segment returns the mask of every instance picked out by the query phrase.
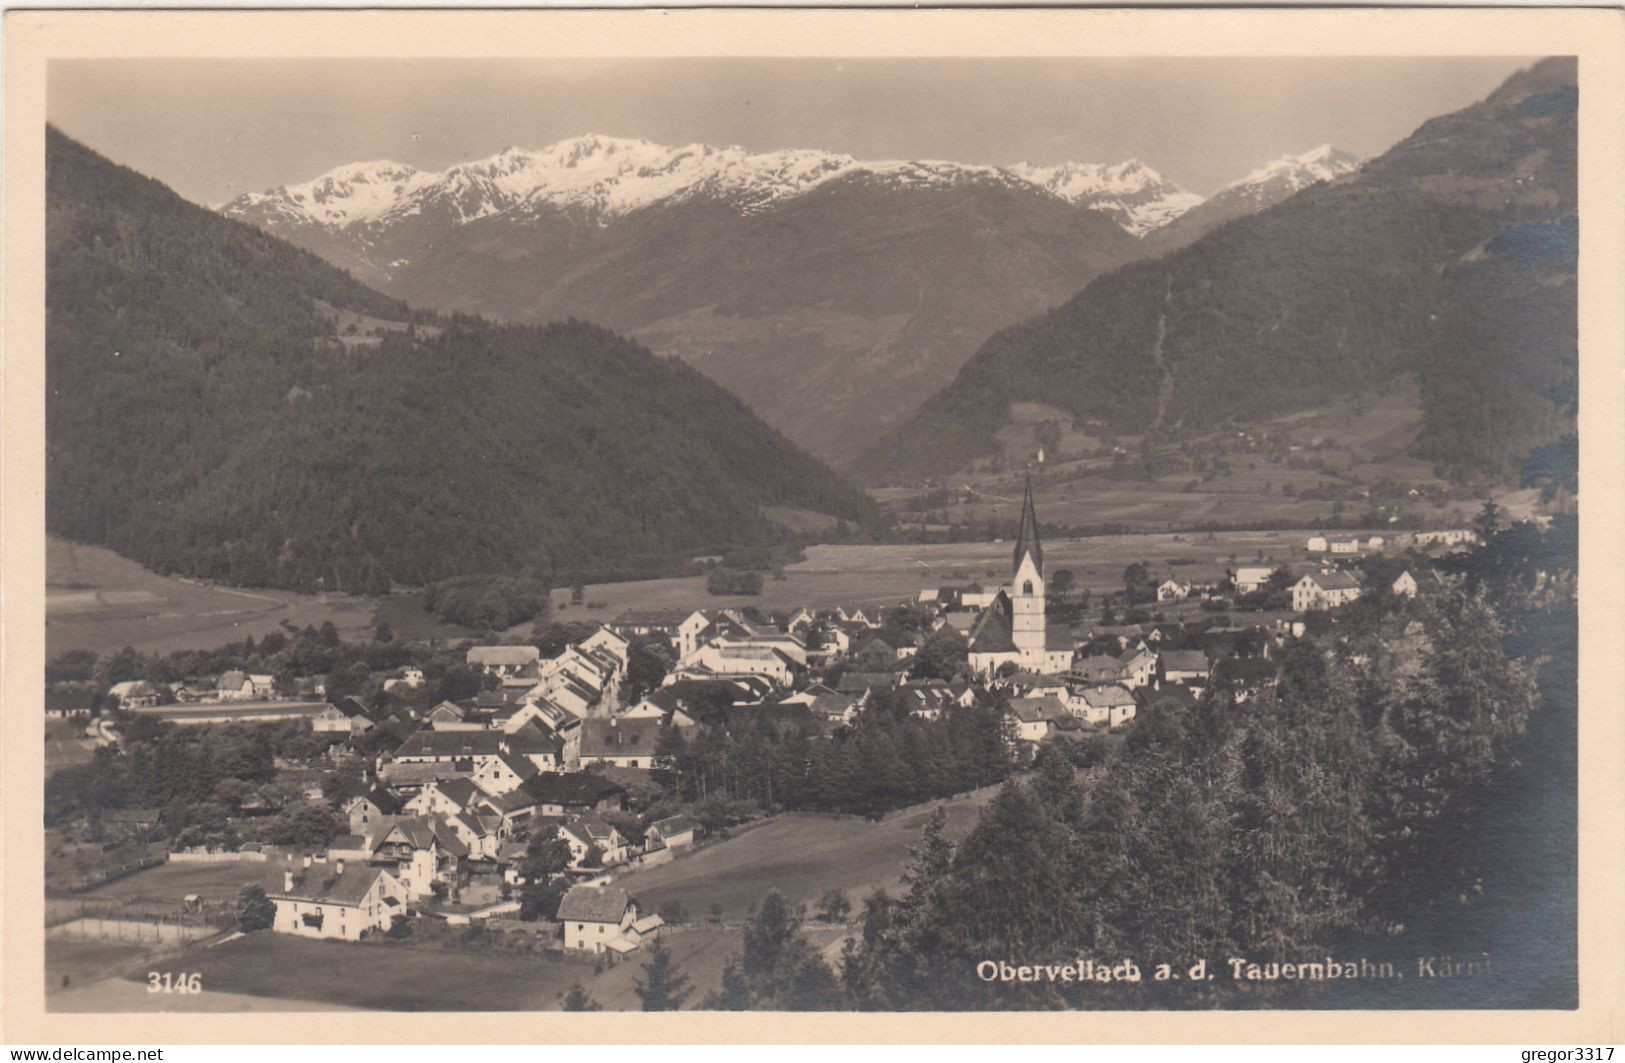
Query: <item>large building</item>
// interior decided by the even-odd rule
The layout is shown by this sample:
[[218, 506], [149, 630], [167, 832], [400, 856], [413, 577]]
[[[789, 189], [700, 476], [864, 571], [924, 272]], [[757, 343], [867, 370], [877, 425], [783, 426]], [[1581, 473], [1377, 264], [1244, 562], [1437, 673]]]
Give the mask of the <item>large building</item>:
[[1013, 558], [1012, 577], [1008, 590], [1000, 593], [982, 613], [971, 632], [969, 662], [974, 672], [990, 676], [1006, 663], [1013, 663], [1021, 670], [1052, 676], [1066, 672], [1072, 664], [1075, 644], [1067, 627], [1047, 625], [1043, 551], [1029, 478], [1026, 485], [1020, 526]]

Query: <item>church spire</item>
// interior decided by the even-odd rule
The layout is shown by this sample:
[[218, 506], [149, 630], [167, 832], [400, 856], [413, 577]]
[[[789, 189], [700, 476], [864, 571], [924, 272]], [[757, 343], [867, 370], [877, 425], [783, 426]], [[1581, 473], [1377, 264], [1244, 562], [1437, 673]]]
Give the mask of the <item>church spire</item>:
[[1026, 480], [1023, 507], [1013, 561], [1013, 568], [1019, 570], [1024, 554], [1031, 553], [1038, 572], [1042, 575], [1043, 565], [1043, 557], [1032, 493], [1030, 473]]

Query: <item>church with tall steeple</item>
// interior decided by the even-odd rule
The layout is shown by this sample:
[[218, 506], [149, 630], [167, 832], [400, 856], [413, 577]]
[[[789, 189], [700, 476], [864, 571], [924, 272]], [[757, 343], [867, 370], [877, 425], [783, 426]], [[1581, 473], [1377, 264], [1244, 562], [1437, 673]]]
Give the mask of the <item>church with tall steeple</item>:
[[1075, 647], [1067, 627], [1047, 625], [1043, 550], [1029, 476], [1026, 483], [1019, 529], [1013, 557], [1011, 582], [980, 616], [970, 632], [969, 663], [978, 674], [991, 675], [1007, 662], [1013, 662], [1020, 670], [1056, 676], [1071, 668]]

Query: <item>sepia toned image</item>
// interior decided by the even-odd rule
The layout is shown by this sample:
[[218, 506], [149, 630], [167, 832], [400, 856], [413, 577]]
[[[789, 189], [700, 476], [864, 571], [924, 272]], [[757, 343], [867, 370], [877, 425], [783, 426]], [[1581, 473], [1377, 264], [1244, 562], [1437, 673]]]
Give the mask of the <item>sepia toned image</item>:
[[42, 759], [37, 854], [43, 1012], [59, 1016], [314, 1012], [1558, 1012], [1581, 1008], [1580, 468], [1583, 61], [1572, 53], [1012, 56], [524, 55], [53, 57], [43, 75], [43, 526]]

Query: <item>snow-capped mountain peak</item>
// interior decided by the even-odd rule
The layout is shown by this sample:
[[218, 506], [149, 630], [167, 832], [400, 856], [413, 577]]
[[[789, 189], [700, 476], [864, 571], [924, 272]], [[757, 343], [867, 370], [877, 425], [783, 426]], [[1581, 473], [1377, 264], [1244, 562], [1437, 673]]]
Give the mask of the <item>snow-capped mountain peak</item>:
[[1136, 158], [1115, 164], [1102, 164], [1069, 162], [1046, 167], [1022, 162], [1008, 168], [1010, 172], [1074, 204], [1112, 214], [1131, 233], [1138, 236], [1164, 225], [1201, 202], [1201, 197], [1185, 191]]
[[[1203, 201], [1135, 158], [1112, 164], [1070, 162], [1048, 165], [1021, 163], [1003, 167], [938, 160], [859, 160], [847, 154], [811, 149], [784, 149], [753, 153], [741, 147], [694, 144], [672, 147], [640, 139], [588, 133], [532, 150], [511, 145], [486, 158], [456, 164], [437, 174], [388, 160], [344, 165], [307, 182], [242, 196], [221, 208], [225, 214], [250, 220], [372, 232], [413, 215], [434, 215], [458, 224], [500, 213], [563, 209], [607, 220], [662, 203], [707, 198], [748, 214], [840, 179], [858, 179], [901, 189], [934, 188], [983, 183], [1049, 194], [1080, 207], [1105, 213], [1137, 237], [1163, 227]], [[1359, 160], [1328, 145], [1271, 162], [1225, 189], [1229, 194], [1270, 198], [1355, 169]]]
[[249, 193], [223, 208], [227, 214], [241, 213], [248, 207], [302, 218], [311, 222], [341, 228], [354, 222], [372, 220], [385, 214], [402, 198], [435, 179], [436, 175], [422, 172], [409, 165], [385, 159], [341, 165], [307, 182], [289, 185], [263, 193]]
[[1227, 186], [1224, 192], [1268, 184], [1287, 185], [1294, 192], [1317, 182], [1331, 180], [1358, 169], [1363, 161], [1357, 157], [1327, 143], [1302, 154], [1284, 156], [1267, 163]]

